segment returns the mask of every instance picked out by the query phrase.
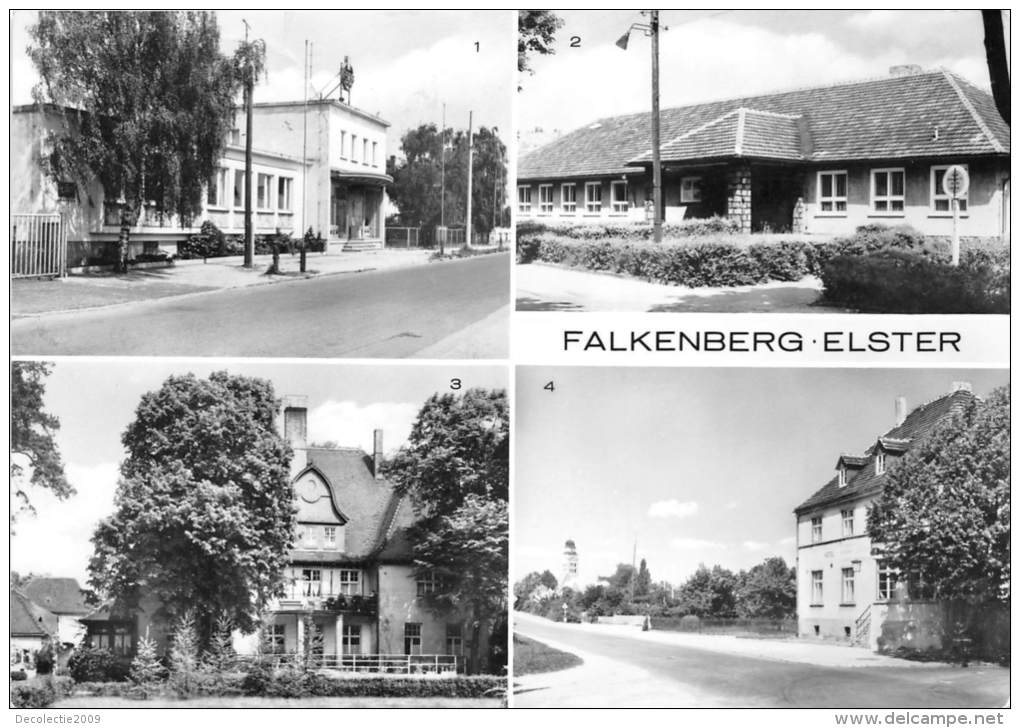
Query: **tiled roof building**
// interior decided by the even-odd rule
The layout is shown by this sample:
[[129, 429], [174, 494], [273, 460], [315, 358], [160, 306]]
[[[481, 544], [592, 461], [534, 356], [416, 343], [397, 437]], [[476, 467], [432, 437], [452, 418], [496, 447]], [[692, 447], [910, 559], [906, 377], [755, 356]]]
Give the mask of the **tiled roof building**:
[[[726, 215], [737, 220], [745, 230], [791, 230], [794, 226], [793, 209], [799, 199], [807, 210], [796, 232], [845, 232], [875, 216], [912, 224], [930, 235], [949, 231], [941, 219], [950, 210], [936, 188], [942, 165], [961, 164], [970, 170], [972, 189], [961, 208], [969, 234], [998, 235], [1006, 229], [1004, 180], [1008, 178], [1009, 128], [998, 113], [989, 94], [949, 71], [896, 66], [888, 77], [722, 100], [660, 111], [665, 219]], [[581, 221], [612, 216], [642, 219], [651, 179], [650, 113], [640, 113], [599, 119], [521, 157], [518, 167], [518, 211], [521, 216]], [[751, 193], [751, 211], [734, 208], [742, 185]], [[979, 205], [986, 209], [978, 220]]]

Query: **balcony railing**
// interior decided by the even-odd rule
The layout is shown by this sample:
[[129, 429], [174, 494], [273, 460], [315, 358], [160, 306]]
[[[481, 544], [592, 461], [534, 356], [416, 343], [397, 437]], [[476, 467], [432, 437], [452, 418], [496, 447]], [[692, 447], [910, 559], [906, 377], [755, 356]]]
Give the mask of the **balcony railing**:
[[293, 595], [279, 600], [277, 608], [281, 611], [322, 611], [358, 615], [375, 616], [378, 611], [378, 596], [374, 594], [367, 595], [344, 595], [322, 596]]
[[346, 672], [388, 674], [449, 674], [456, 673], [464, 667], [459, 656], [452, 655], [348, 654], [319, 654], [308, 657], [295, 653], [265, 654], [253, 659], [278, 667], [288, 665], [309, 664], [316, 669], [331, 669]]

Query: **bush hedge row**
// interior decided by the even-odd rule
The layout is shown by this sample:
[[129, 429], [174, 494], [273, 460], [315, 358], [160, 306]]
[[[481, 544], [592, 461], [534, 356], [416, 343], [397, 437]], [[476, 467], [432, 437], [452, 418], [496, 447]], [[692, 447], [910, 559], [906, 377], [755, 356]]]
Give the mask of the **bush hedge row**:
[[[199, 233], [190, 235], [187, 240], [179, 243], [177, 257], [181, 259], [192, 259], [244, 255], [244, 236], [224, 234], [212, 221], [204, 221]], [[298, 250], [301, 241], [293, 239], [289, 233], [266, 234], [254, 236], [255, 254], [272, 254], [275, 245], [279, 247], [280, 252], [294, 253]], [[303, 235], [307, 252], [325, 252], [325, 239], [309, 230]]]
[[[520, 264], [540, 261], [637, 277], [658, 283], [695, 287], [755, 285], [769, 281], [797, 281], [809, 275], [820, 276], [825, 286], [825, 299], [831, 303], [868, 310], [894, 312], [1007, 312], [1009, 304], [1009, 249], [999, 244], [973, 238], [962, 240], [961, 266], [949, 267], [950, 253], [949, 239], [927, 238], [909, 226], [864, 225], [858, 228], [853, 235], [829, 239], [773, 238], [761, 241], [728, 233], [700, 236], [665, 236], [662, 244], [645, 242], [634, 230], [650, 230], [649, 226], [590, 225], [562, 228], [527, 222], [518, 226], [517, 259]], [[595, 228], [584, 234], [581, 227]]]
[[10, 706], [14, 708], [41, 708], [48, 707], [59, 697], [69, 693], [74, 683], [70, 677], [38, 678], [26, 681], [13, 683], [10, 687]]

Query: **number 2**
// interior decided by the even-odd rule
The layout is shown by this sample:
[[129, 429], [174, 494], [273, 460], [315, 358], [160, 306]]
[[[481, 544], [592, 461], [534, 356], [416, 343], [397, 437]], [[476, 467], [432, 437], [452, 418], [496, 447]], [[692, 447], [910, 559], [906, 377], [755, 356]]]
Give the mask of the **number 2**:
[[576, 48], [581, 46], [581, 38], [578, 36], [572, 36], [570, 39], [570, 48]]

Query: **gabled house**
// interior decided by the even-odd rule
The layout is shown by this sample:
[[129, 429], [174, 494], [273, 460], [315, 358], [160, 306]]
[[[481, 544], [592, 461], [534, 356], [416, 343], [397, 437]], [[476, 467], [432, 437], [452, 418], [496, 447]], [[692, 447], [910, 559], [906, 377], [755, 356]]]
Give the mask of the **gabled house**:
[[35, 604], [45, 609], [56, 617], [57, 625], [53, 636], [63, 645], [75, 645], [79, 643], [85, 631], [79, 620], [93, 610], [85, 602], [85, 596], [76, 579], [66, 578], [36, 577], [22, 587], [23, 593]]
[[[291, 474], [296, 512], [296, 530], [284, 572], [284, 595], [271, 602], [262, 646], [257, 635], [234, 635], [234, 646], [240, 654], [252, 654], [260, 647], [283, 656], [303, 655], [310, 647], [318, 665], [348, 670], [441, 672], [463, 670], [473, 639], [478, 641], [480, 655], [487, 648], [485, 631], [476, 634], [464, 613], [435, 614], [424, 600], [439, 584], [427, 574], [416, 578], [409, 529], [416, 519], [409, 499], [382, 475], [383, 449], [382, 431], [375, 431], [373, 453], [354, 448], [310, 446], [307, 440], [307, 398], [285, 396], [280, 429], [292, 449]], [[139, 637], [147, 631], [161, 645], [167, 639], [166, 628], [155, 618], [160, 606], [145, 599], [131, 610], [111, 602], [85, 618], [90, 643], [126, 656], [133, 654]]]
[[[797, 616], [800, 636], [833, 638], [876, 648], [883, 633], [886, 643], [903, 634], [913, 648], [937, 647], [940, 635], [931, 626], [938, 616], [938, 606], [920, 574], [899, 575], [886, 566], [881, 557], [881, 545], [871, 542], [866, 520], [868, 507], [881, 495], [887, 474], [904, 455], [930, 435], [937, 425], [972, 403], [975, 398], [967, 382], [955, 382], [952, 391], [907, 413], [906, 400], [897, 398], [895, 426], [878, 436], [860, 454], [842, 454], [836, 459], [834, 476], [795, 509], [797, 556]], [[899, 629], [909, 623], [910, 630]]]
[[10, 661], [12, 669], [34, 669], [34, 656], [42, 648], [46, 641], [56, 636], [58, 627], [58, 620], [56, 616], [44, 608], [36, 604], [21, 591], [14, 589], [10, 589]]
[[[866, 223], [908, 224], [928, 235], [950, 235], [953, 212], [941, 184], [947, 167], [961, 164], [969, 173], [971, 187], [960, 203], [959, 234], [1002, 238], [1009, 235], [1009, 128], [998, 113], [990, 94], [947, 70], [923, 71], [917, 66], [895, 66], [888, 77], [737, 98], [662, 110], [660, 132], [664, 220], [668, 222], [719, 215], [735, 220], [742, 232], [780, 232], [845, 234]], [[603, 118], [524, 155], [518, 162], [518, 218], [580, 223], [650, 219], [651, 184], [650, 113]]]

